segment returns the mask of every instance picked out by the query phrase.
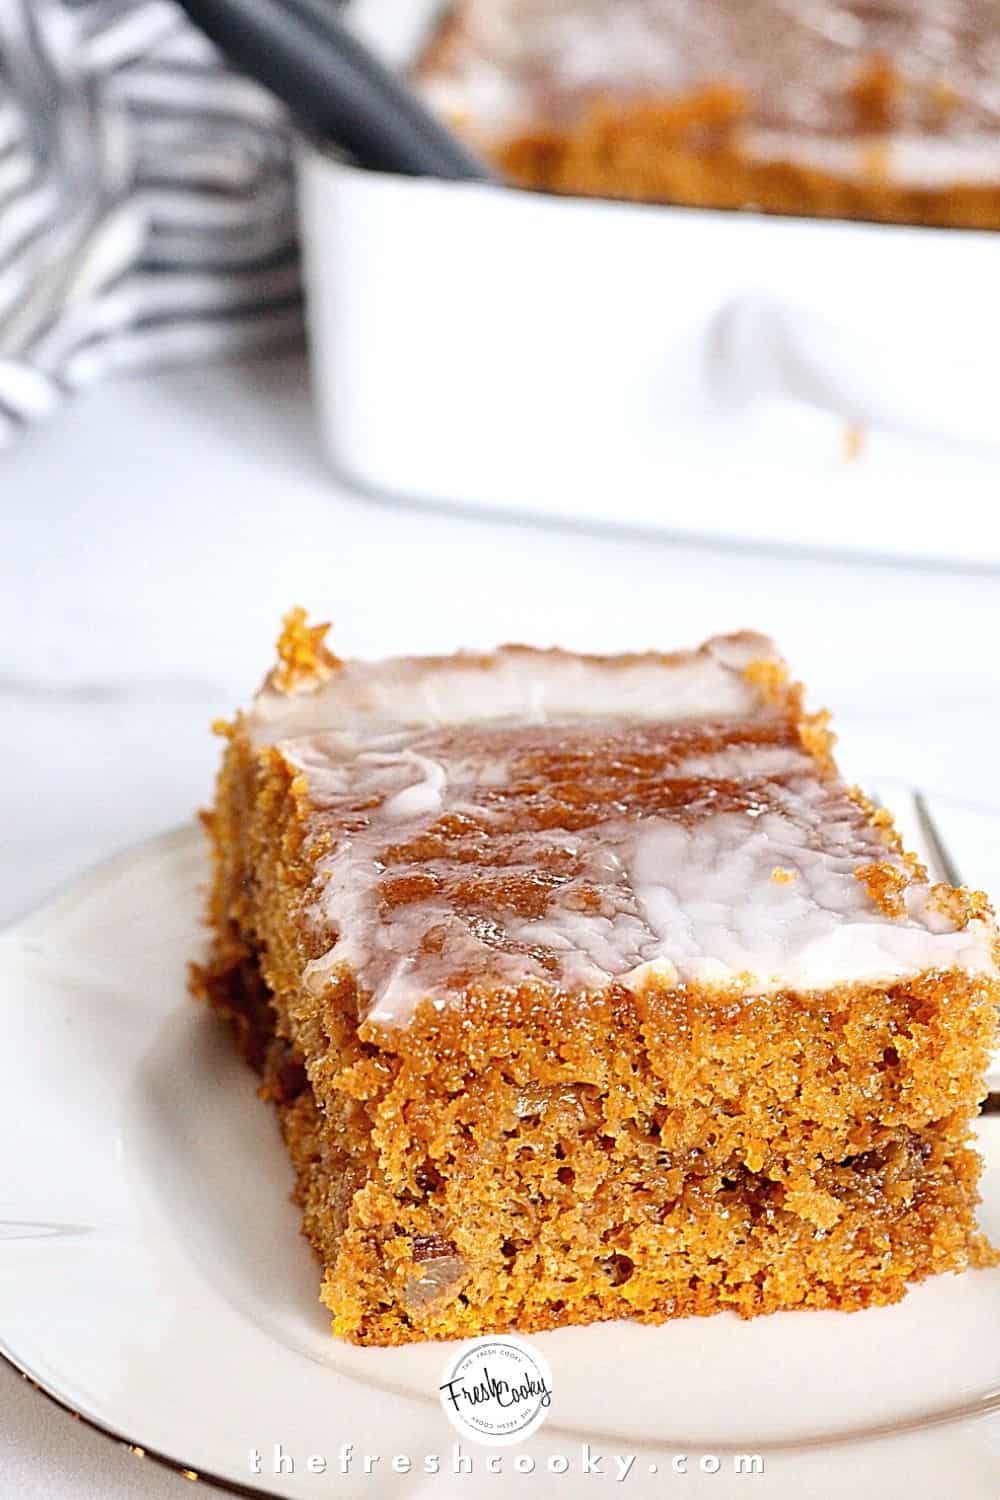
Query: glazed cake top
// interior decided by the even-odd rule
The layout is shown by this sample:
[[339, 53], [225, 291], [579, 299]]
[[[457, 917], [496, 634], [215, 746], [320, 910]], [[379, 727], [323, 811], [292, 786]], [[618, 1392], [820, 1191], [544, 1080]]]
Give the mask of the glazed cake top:
[[833, 171], [865, 170], [856, 142], [891, 130], [892, 155], [879, 169], [927, 184], [995, 176], [1000, 162], [1000, 0], [884, 0], [712, 0], [712, 4], [677, 0], [466, 0], [454, 8], [418, 71], [431, 104], [488, 140], [571, 120], [593, 98], [670, 98], [710, 84], [730, 84], [746, 102], [745, 150], [763, 159], [801, 159]]
[[805, 716], [772, 643], [752, 633], [718, 638], [687, 654], [598, 658], [509, 647], [487, 655], [340, 663], [297, 618], [283, 639], [283, 658], [244, 723], [256, 746], [275, 745], [305, 783], [317, 845], [312, 912], [331, 946], [308, 966], [307, 982], [323, 984], [345, 965], [357, 978], [369, 1020], [403, 1024], [423, 997], [443, 1006], [470, 988], [513, 987], [534, 979], [578, 991], [659, 980], [764, 992], [894, 980], [940, 967], [992, 972], [993, 926], [974, 899], [928, 883], [892, 842], [892, 831], [850, 794], [833, 767], [822, 716]]

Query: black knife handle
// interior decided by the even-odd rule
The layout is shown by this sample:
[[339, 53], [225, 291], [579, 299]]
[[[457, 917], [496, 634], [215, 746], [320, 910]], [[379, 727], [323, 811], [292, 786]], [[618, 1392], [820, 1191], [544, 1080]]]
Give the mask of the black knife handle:
[[458, 180], [490, 180], [491, 173], [475, 154], [453, 136], [400, 79], [381, 63], [339, 17], [331, 0], [179, 0], [191, 19], [233, 62], [283, 100], [295, 118], [315, 136], [345, 149], [360, 165], [377, 170]]

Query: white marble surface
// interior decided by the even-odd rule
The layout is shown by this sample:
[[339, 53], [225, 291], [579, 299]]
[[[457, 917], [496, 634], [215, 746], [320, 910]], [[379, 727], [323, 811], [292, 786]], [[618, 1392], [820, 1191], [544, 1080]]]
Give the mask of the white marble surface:
[[[0, 553], [0, 700], [2, 715], [0, 918], [12, 918], [101, 856], [184, 818], [208, 798], [217, 749], [207, 725], [247, 697], [268, 658], [280, 614], [294, 601], [336, 619], [338, 649], [359, 654], [490, 644], [506, 639], [611, 647], [689, 644], [717, 631], [752, 625], [775, 635], [819, 701], [835, 706], [845, 766], [857, 776], [895, 775], [978, 802], [1000, 804], [995, 749], [1000, 731], [997, 655], [1000, 572], [700, 545], [697, 541], [545, 527], [387, 503], [347, 492], [328, 474], [314, 436], [303, 363], [291, 358], [176, 373], [105, 387], [72, 405], [56, 425], [33, 432], [1, 463], [4, 545]], [[11, 1371], [0, 1368], [0, 1467], [3, 1494], [29, 1500], [178, 1494], [181, 1482], [121, 1453], [31, 1393]], [[942, 525], [965, 525], [960, 495], [942, 499]], [[906, 526], [906, 499], [888, 492], [884, 500]], [[809, 505], [809, 496], [788, 495], [788, 505]]]

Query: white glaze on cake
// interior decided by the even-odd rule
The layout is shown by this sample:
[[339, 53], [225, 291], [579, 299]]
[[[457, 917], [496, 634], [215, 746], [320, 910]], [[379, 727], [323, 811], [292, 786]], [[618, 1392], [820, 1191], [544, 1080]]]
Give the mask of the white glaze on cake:
[[887, 917], [854, 874], [860, 865], [884, 861], [903, 868], [832, 771], [822, 769], [802, 746], [794, 718], [755, 689], [743, 670], [753, 661], [777, 656], [765, 637], [746, 635], [712, 640], [694, 654], [600, 659], [508, 648], [488, 656], [344, 664], [320, 685], [288, 695], [266, 687], [247, 721], [257, 744], [275, 743], [307, 787], [317, 833], [333, 842], [319, 857], [310, 910], [331, 947], [307, 967], [307, 982], [323, 986], [345, 966], [356, 976], [371, 1020], [403, 1025], [423, 997], [442, 1005], [470, 984], [491, 988], [542, 979], [577, 991], [659, 980], [767, 992], [783, 988], [809, 992], [856, 981], [889, 982], [935, 968], [992, 969], [992, 928], [977, 920], [957, 931], [920, 883], [906, 889], [904, 916]]
[[[467, 0], [457, 10], [458, 23], [422, 71], [421, 84], [433, 106], [487, 142], [498, 142], [528, 128], [570, 122], [594, 97], [670, 99], [708, 84], [727, 83], [739, 88], [748, 102], [741, 147], [761, 162], [791, 161], [852, 176], [871, 175], [874, 143], [889, 149], [879, 153], [878, 170], [899, 182], [929, 187], [994, 180], [1000, 173], [1000, 0], [891, 0], [875, 5], [862, 0], [718, 0], [695, 5], [684, 0]], [[878, 55], [890, 58], [907, 86], [893, 105], [893, 130], [876, 138], [859, 135], [850, 92], [866, 62]]]
[[294, 738], [333, 727], [363, 735], [400, 728], [418, 729], [496, 719], [532, 723], [585, 717], [632, 716], [638, 719], [751, 716], [767, 710], [742, 674], [747, 664], [774, 655], [773, 643], [759, 634], [744, 632], [711, 640], [696, 651], [599, 657], [510, 645], [488, 653], [462, 653], [436, 658], [399, 657], [377, 662], [347, 661], [315, 691], [309, 683], [296, 693], [281, 692], [269, 681], [257, 696], [245, 723], [255, 745]]

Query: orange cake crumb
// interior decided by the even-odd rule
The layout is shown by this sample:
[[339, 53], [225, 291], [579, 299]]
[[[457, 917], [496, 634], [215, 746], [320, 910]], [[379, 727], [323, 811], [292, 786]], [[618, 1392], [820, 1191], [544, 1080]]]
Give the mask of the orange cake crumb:
[[905, 911], [903, 894], [909, 883], [909, 876], [906, 870], [895, 867], [885, 860], [859, 866], [854, 872], [855, 878], [864, 885], [873, 902], [889, 917], [901, 917]]
[[325, 678], [340, 664], [338, 658], [324, 644], [330, 628], [328, 622], [312, 626], [308, 624], [305, 610], [297, 606], [285, 616], [282, 630], [277, 643], [278, 662], [272, 672], [274, 685], [280, 692], [290, 693]]

